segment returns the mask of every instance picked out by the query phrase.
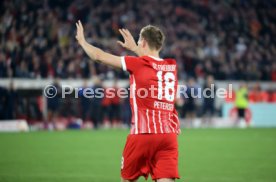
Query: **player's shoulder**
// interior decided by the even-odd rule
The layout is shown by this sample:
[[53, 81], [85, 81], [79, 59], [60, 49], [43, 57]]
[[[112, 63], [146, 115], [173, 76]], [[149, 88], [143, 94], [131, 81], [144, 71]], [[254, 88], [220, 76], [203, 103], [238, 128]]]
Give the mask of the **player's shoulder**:
[[141, 58], [136, 56], [132, 56], [126, 55], [128, 56], [123, 56], [124, 59], [135, 60], [141, 60]]

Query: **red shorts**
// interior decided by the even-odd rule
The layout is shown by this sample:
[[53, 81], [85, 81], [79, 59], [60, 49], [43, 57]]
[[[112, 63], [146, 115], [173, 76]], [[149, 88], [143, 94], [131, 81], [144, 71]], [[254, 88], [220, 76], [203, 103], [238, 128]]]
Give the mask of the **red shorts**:
[[134, 180], [142, 176], [143, 176], [147, 179], [150, 173], [153, 180], [164, 178], [179, 178], [178, 169], [178, 147], [177, 134], [142, 134], [134, 135], [134, 134], [128, 136], [125, 147], [123, 153], [122, 161], [121, 166], [121, 177], [126, 180]]

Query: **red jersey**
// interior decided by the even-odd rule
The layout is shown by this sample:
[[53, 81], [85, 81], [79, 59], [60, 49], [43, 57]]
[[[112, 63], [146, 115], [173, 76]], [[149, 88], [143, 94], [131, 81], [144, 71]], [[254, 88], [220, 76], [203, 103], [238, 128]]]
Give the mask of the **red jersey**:
[[149, 56], [138, 57], [126, 56], [121, 58], [122, 67], [124, 71], [128, 71], [130, 74], [130, 103], [132, 112], [131, 129], [130, 134], [155, 133], [179, 133], [180, 131], [178, 116], [174, 104], [176, 96], [178, 82], [177, 77], [177, 67], [175, 59], [162, 59]]

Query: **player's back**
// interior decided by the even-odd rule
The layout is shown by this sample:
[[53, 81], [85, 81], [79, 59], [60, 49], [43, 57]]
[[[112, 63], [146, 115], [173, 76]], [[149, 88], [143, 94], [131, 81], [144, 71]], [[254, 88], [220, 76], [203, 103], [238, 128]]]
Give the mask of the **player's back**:
[[177, 114], [175, 110], [174, 104], [177, 86], [177, 67], [175, 59], [162, 59], [148, 56], [138, 57], [131, 57], [127, 56], [122, 59], [124, 69], [130, 71], [131, 97], [130, 101], [132, 110], [132, 123], [131, 132], [132, 134], [147, 133], [178, 133], [179, 125]]

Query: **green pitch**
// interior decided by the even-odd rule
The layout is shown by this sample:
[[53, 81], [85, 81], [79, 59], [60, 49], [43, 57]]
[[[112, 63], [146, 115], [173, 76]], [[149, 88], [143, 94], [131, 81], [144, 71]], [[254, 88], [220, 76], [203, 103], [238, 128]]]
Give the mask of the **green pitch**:
[[[122, 130], [101, 130], [99, 131], [77, 131], [55, 132], [8, 133], [0, 133], [0, 181], [4, 182], [74, 182], [120, 182], [120, 170], [121, 154], [128, 131]], [[188, 129], [183, 131], [179, 138], [180, 156], [179, 165], [180, 173], [182, 177], [178, 182], [268, 182], [276, 182], [276, 129], [223, 129], [219, 130], [213, 129]], [[140, 182], [145, 180], [140, 178]]]

